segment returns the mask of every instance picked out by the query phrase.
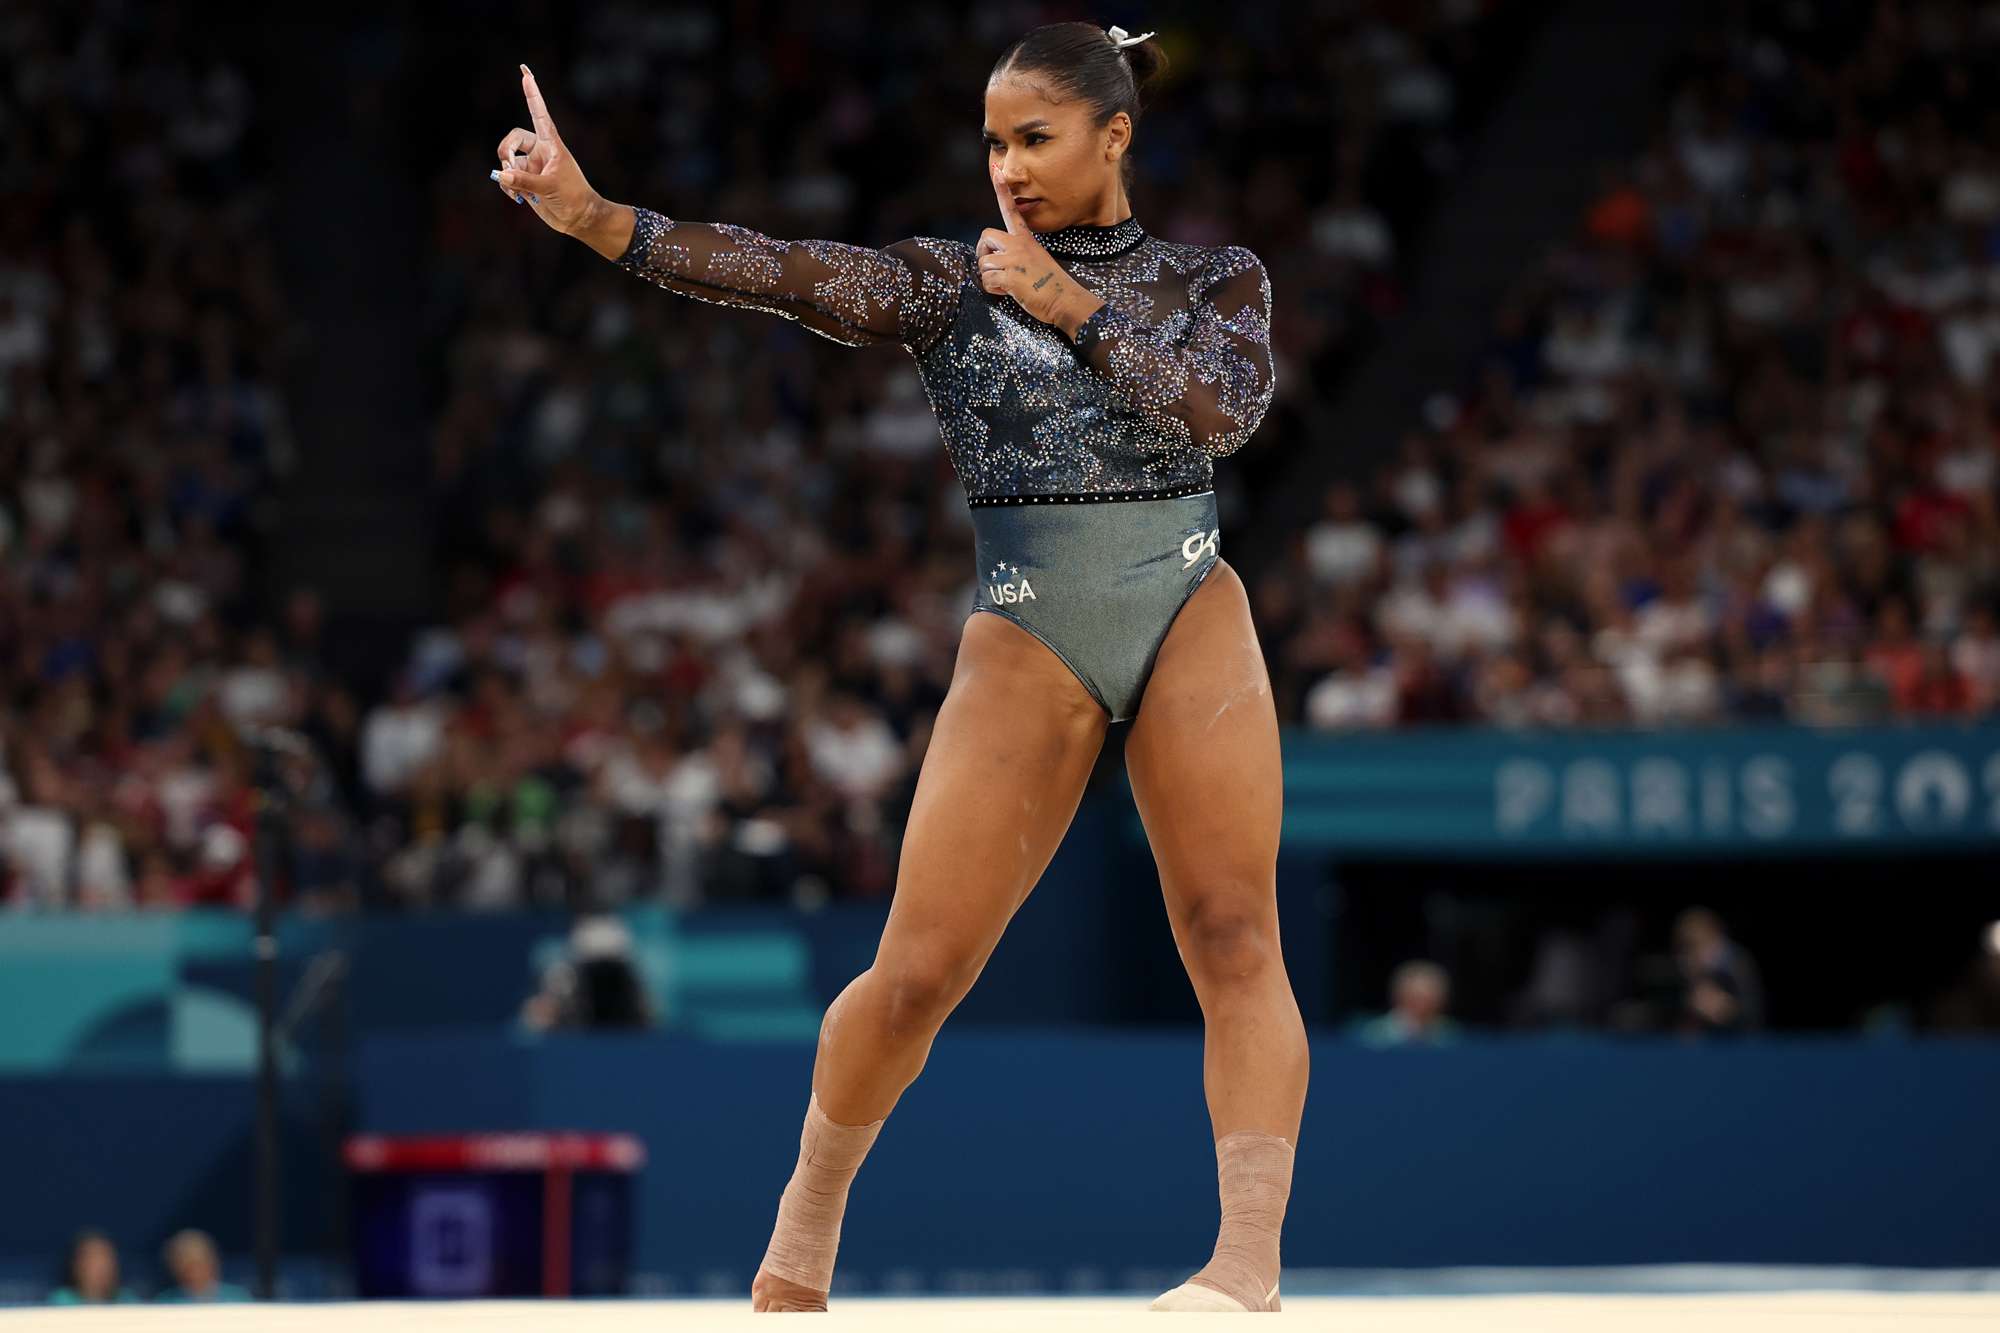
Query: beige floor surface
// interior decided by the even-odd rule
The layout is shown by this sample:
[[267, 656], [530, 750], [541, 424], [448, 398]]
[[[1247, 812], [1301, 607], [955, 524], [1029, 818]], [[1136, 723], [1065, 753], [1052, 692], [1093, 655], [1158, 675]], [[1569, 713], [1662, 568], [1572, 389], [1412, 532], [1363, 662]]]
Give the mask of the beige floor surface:
[[[1805, 1292], [1713, 1295], [1525, 1295], [1370, 1298], [1296, 1297], [1280, 1314], [1291, 1326], [1354, 1333], [1485, 1333], [1490, 1330], [1544, 1333], [1704, 1333], [1891, 1333], [1955, 1333], [1959, 1330], [2000, 1330], [2000, 1293]], [[670, 1333], [762, 1327], [742, 1301], [547, 1302], [122, 1308], [105, 1310], [0, 1310], [0, 1333], [314, 1333]], [[1144, 1299], [853, 1299], [842, 1302], [820, 1326], [861, 1330], [967, 1330], [1036, 1333], [1052, 1327], [1101, 1330], [1151, 1329], [1158, 1317], [1145, 1310]]]

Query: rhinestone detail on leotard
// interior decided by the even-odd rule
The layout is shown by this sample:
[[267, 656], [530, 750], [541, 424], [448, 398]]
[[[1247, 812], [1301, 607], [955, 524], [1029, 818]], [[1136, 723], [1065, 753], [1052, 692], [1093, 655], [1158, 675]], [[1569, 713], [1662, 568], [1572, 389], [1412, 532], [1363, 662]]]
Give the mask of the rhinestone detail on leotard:
[[1193, 482], [1185, 486], [1144, 490], [1104, 491], [1090, 493], [1063, 494], [985, 495], [968, 497], [968, 507], [973, 508], [1035, 504], [1057, 504], [1160, 500], [1185, 497], [1211, 490], [1212, 486]]
[[1108, 225], [1077, 224], [1053, 232], [1038, 234], [1037, 239], [1049, 253], [1060, 258], [1104, 259], [1116, 257], [1135, 248], [1146, 239], [1146, 234], [1135, 217], [1129, 217], [1117, 223]]

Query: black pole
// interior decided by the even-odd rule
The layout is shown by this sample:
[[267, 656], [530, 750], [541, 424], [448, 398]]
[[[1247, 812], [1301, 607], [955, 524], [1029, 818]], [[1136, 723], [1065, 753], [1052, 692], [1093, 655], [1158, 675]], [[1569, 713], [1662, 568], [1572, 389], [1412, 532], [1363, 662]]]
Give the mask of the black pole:
[[282, 778], [272, 751], [259, 746], [256, 752], [256, 789], [258, 812], [255, 831], [256, 921], [254, 947], [259, 1031], [255, 1145], [254, 1228], [257, 1298], [268, 1301], [275, 1299], [279, 1238], [279, 1103], [276, 1030], [277, 980], [276, 892], [277, 851], [284, 821]]
[[331, 1206], [328, 1211], [331, 1233], [328, 1252], [338, 1256], [341, 1272], [352, 1274], [350, 1207], [341, 1151], [348, 1130], [349, 1081], [346, 970], [344, 966], [332, 983], [333, 991], [325, 1011], [327, 1077], [325, 1115], [329, 1131], [328, 1160], [330, 1168]]

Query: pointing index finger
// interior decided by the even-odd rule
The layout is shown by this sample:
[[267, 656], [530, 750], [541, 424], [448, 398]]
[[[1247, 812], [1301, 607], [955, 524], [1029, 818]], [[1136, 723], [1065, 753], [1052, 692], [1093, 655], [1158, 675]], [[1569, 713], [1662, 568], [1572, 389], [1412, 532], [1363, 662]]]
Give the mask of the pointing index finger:
[[523, 63], [520, 67], [525, 97], [537, 138], [553, 142], [559, 138], [533, 74]]
[[993, 182], [1003, 222], [1008, 233], [1016, 235], [1025, 233], [1028, 229], [1001, 177], [1001, 173], [997, 164], [990, 173]]

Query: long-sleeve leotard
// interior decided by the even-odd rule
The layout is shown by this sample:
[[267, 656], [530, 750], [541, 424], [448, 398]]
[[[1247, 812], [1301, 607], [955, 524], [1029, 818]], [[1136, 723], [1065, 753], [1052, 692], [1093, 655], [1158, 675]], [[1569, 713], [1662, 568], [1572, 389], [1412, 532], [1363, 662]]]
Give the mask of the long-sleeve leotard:
[[878, 249], [826, 240], [783, 241], [737, 224], [673, 220], [647, 208], [636, 208], [632, 240], [616, 264], [652, 283], [704, 301], [753, 308], [785, 316], [832, 340], [852, 346], [898, 341], [922, 351], [948, 327], [964, 287], [946, 243], [934, 242], [943, 252], [934, 254], [922, 237]]
[[1076, 226], [1037, 236], [1059, 264], [1104, 301], [1071, 338], [980, 287], [971, 244], [919, 236], [878, 249], [824, 240], [783, 241], [735, 224], [681, 221], [638, 207], [632, 240], [617, 264], [645, 280], [697, 299], [777, 313], [845, 346], [898, 342], [911, 352], [961, 480], [972, 499], [1037, 495], [1115, 498], [1167, 491], [1187, 493], [1212, 483], [1212, 459], [1240, 448], [1261, 421], [1276, 388], [1270, 341], [1271, 287], [1258, 257], [1241, 246], [1206, 247], [1165, 241], [1147, 234], [1132, 217], [1110, 226]]

